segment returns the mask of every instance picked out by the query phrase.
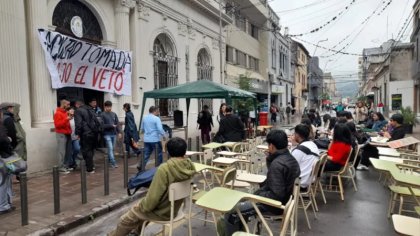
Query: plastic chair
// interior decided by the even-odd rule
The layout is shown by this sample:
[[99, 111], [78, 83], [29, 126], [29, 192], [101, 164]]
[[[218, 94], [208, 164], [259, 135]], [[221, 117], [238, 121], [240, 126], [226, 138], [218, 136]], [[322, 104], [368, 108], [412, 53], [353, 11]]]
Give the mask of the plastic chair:
[[[192, 181], [193, 180], [189, 179], [184, 181], [170, 184], [169, 189], [169, 200], [171, 204], [170, 221], [157, 221], [152, 219], [148, 219], [143, 222], [142, 227], [141, 236], [144, 236], [145, 228], [148, 222], [152, 222], [156, 224], [163, 224], [163, 235], [165, 235], [165, 225], [169, 225], [169, 235], [172, 236], [173, 230], [173, 226], [174, 222], [177, 222], [184, 219], [188, 219], [188, 226], [189, 236], [193, 235], [192, 234], [191, 219], [192, 195]], [[180, 208], [179, 212], [175, 212], [175, 202], [179, 201], [183, 200], [183, 206]], [[186, 214], [184, 213], [184, 209], [187, 204], [188, 206], [188, 213]]]
[[351, 179], [354, 187], [355, 191], [358, 191], [357, 186], [354, 179], [356, 174], [356, 170], [354, 166], [357, 161], [358, 157], [359, 158], [360, 147], [359, 144], [356, 148], [356, 152], [355, 153], [356, 155], [353, 161], [349, 161], [349, 164], [348, 171], [344, 173], [342, 177], [345, 178]]
[[327, 203], [323, 189], [323, 186], [321, 182], [321, 177], [324, 171], [324, 168], [327, 161], [327, 154], [322, 154], [319, 160], [319, 169], [320, 167], [319, 173], [316, 177], [313, 184], [312, 185], [314, 193], [315, 198], [316, 197], [318, 189], [321, 193], [325, 205]]
[[[337, 192], [339, 192], [342, 200], [344, 201], [344, 190], [342, 181], [342, 177], [344, 176], [346, 172], [348, 172], [350, 160], [351, 155], [353, 148], [351, 148], [345, 164], [341, 169], [340, 171], [327, 172], [330, 174], [330, 182], [329, 186], [328, 191]], [[334, 185], [332, 185], [332, 179], [333, 177], [337, 177], [338, 181], [338, 186]], [[332, 191], [333, 186], [340, 189], [337, 191]]]
[[411, 217], [400, 215], [393, 215], [392, 218], [395, 231], [400, 234], [405, 235], [420, 236], [420, 219], [418, 218]]
[[[298, 208], [303, 208], [309, 230], [311, 227], [307, 212], [307, 209], [311, 206], [314, 213], [315, 218], [318, 218], [317, 217], [315, 209], [318, 210], [312, 185], [312, 182], [311, 185], [307, 187], [306, 191], [302, 191], [302, 189], [300, 190], [298, 204]], [[313, 181], [317, 178], [320, 167], [320, 160], [318, 160], [313, 163], [310, 179]]]

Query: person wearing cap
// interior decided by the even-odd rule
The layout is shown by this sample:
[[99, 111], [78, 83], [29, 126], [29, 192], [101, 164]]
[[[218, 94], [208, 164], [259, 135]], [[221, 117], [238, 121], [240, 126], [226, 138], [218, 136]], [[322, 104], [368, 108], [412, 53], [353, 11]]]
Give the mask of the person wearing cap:
[[5, 127], [7, 132], [7, 136], [11, 139], [11, 144], [13, 149], [16, 148], [17, 144], [17, 133], [16, 128], [14, 122], [14, 111], [15, 103], [6, 102], [1, 104], [0, 103], [0, 108], [3, 115], [2, 121], [3, 123], [4, 128]]
[[[397, 140], [401, 139], [405, 137], [406, 131], [403, 126], [404, 119], [402, 115], [400, 114], [393, 114], [390, 119], [389, 121], [389, 125], [392, 126], [392, 132], [386, 132], [382, 135], [386, 138], [388, 138], [388, 142]], [[368, 144], [363, 148], [362, 157], [361, 161], [358, 167], [359, 170], [367, 170], [371, 163], [370, 162], [369, 158], [379, 158], [379, 152], [377, 148], [373, 146]]]

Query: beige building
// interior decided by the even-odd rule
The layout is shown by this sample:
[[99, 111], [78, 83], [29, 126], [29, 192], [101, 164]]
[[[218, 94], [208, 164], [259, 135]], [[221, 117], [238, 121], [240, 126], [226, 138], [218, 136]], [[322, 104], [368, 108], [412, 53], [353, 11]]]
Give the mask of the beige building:
[[335, 97], [337, 94], [336, 88], [336, 84], [335, 80], [332, 75], [331, 72], [326, 72], [328, 73], [324, 73], [324, 78], [323, 76], [324, 82], [323, 80], [324, 86], [323, 85], [324, 91], [324, 93], [328, 94], [331, 98]]
[[[169, 0], [145, 0], [141, 1], [129, 0], [82, 0], [78, 1], [62, 0], [5, 0], [0, 2], [0, 39], [4, 60], [0, 60], [0, 102], [16, 102], [21, 104], [21, 114], [23, 126], [27, 133], [28, 157], [29, 172], [46, 170], [57, 164], [55, 135], [53, 131], [53, 113], [56, 107], [58, 97], [65, 96], [71, 100], [95, 97], [101, 106], [107, 99], [114, 103], [114, 110], [123, 121], [124, 114], [121, 107], [125, 103], [131, 103], [135, 117], [139, 120], [143, 92], [202, 79], [220, 82], [220, 63], [219, 32], [219, 4], [214, 1], [198, 0], [191, 1]], [[79, 38], [89, 43], [132, 52], [131, 96], [124, 96], [82, 88], [69, 87], [60, 89], [52, 89], [52, 83], [43, 52], [37, 34], [37, 28], [49, 29], [73, 37], [82, 32]], [[162, 120], [172, 127], [173, 111], [177, 109], [186, 111], [185, 101], [161, 99], [160, 101], [147, 100], [147, 107], [154, 104], [160, 107]], [[197, 136], [195, 128], [197, 113], [190, 112], [190, 136]], [[222, 7], [222, 27], [233, 21]], [[192, 102], [190, 111], [197, 111], [199, 102]], [[258, 50], [251, 50], [249, 54], [256, 58], [260, 57]], [[215, 100], [213, 106], [218, 107], [221, 100]], [[235, 35], [237, 41], [243, 41], [241, 37]], [[237, 46], [244, 51], [249, 47]], [[184, 125], [186, 122], [186, 112], [184, 112]], [[251, 35], [247, 40], [252, 41]], [[183, 137], [182, 133], [176, 135]]]
[[292, 45], [292, 62], [291, 60], [292, 67], [292, 71], [294, 71], [294, 95], [292, 101], [292, 105], [296, 110], [298, 114], [301, 114], [307, 105], [308, 97], [308, 73], [309, 53], [302, 43], [294, 41], [293, 40]]

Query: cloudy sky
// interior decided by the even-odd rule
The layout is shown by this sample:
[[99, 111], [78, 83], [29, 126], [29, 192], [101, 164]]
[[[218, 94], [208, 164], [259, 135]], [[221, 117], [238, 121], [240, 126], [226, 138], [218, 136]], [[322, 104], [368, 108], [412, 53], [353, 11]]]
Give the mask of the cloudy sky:
[[[297, 37], [310, 43], [303, 42], [312, 56], [316, 48], [311, 43], [316, 45], [319, 41], [328, 39], [327, 41], [321, 42], [318, 45], [328, 48], [335, 48], [336, 51], [346, 47], [341, 51], [360, 54], [363, 48], [380, 46], [381, 43], [392, 38], [396, 38], [406, 19], [409, 19], [415, 0], [268, 0], [273, 9], [280, 17], [280, 23], [283, 31], [285, 27], [289, 27], [289, 34], [294, 35], [308, 32], [330, 21], [333, 17], [338, 16], [335, 20], [317, 32]], [[335, 75], [342, 80], [354, 80], [357, 76], [357, 56], [336, 55], [318, 46], [315, 56], [321, 56], [320, 66], [322, 70], [331, 71]], [[408, 41], [412, 30], [411, 23], [401, 38], [402, 41]], [[350, 78], [342, 78], [347, 75]], [[390, 2], [389, 6], [383, 9]], [[343, 11], [339, 17], [338, 14]], [[348, 10], [344, 9], [349, 6]]]

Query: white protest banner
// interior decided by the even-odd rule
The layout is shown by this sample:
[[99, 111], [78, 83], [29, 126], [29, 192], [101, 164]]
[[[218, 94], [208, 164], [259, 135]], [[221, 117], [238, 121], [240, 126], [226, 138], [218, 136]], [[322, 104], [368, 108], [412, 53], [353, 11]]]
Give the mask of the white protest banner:
[[68, 87], [78, 87], [91, 89], [123, 95], [131, 95], [132, 54], [128, 51], [123, 51], [97, 45], [86, 42], [55, 32], [43, 29], [38, 29], [38, 35], [43, 49], [45, 53], [46, 61], [51, 77], [53, 89]]

